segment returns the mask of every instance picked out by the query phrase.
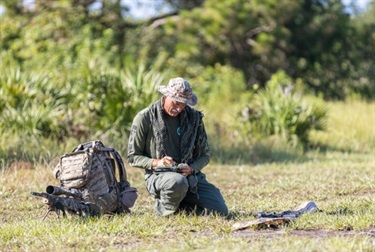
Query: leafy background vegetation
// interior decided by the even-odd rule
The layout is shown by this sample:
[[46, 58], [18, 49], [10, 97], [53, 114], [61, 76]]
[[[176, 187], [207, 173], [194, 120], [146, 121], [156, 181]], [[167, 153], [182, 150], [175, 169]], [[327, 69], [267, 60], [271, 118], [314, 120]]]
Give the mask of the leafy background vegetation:
[[30, 150], [20, 138], [29, 143], [40, 142], [46, 139], [61, 145], [69, 141], [73, 144], [90, 139], [99, 138], [125, 152], [127, 136], [132, 119], [138, 111], [159, 97], [155, 87], [167, 83], [169, 78], [181, 75], [191, 82], [200, 99], [198, 108], [206, 114], [207, 126], [210, 135], [215, 137], [212, 144], [214, 153], [218, 151], [221, 160], [232, 161], [227, 149], [250, 149], [261, 139], [279, 137], [293, 147], [306, 148], [310, 145], [309, 131], [324, 129], [327, 110], [323, 101], [356, 99], [370, 101], [374, 98], [374, 66], [372, 46], [374, 42], [374, 4], [370, 3], [366, 11], [350, 15], [341, 1], [221, 1], [158, 1], [154, 7], [163, 7], [169, 11], [142, 19], [134, 19], [123, 1], [32, 1], [27, 4], [18, 1], [3, 1], [4, 12], [1, 17], [0, 29], [1, 75], [0, 129], [4, 158], [15, 151], [22, 156]]
[[[224, 1], [206, 0], [191, 1], [177, 0], [154, 1], [154, 15], [135, 19], [125, 1], [100, 0], [30, 1], [27, 5], [21, 0], [5, 0], [0, 3], [6, 9], [0, 17], [0, 156], [2, 221], [7, 224], [0, 231], [3, 250], [23, 250], [63, 248], [74, 230], [70, 229], [71, 221], [36, 223], [35, 210], [40, 204], [27, 196], [29, 190], [43, 190], [47, 183], [55, 183], [50, 172], [60, 156], [82, 142], [99, 139], [126, 155], [129, 128], [136, 113], [160, 97], [157, 86], [166, 84], [171, 77], [181, 76], [189, 80], [199, 98], [197, 109], [203, 111], [212, 151], [212, 160], [207, 172], [224, 193], [233, 216], [229, 222], [212, 216], [205, 218], [178, 216], [169, 220], [159, 219], [151, 213], [152, 201], [144, 190], [142, 171], [131, 169], [130, 176], [134, 185], [140, 189], [140, 198], [132, 216], [118, 216], [111, 220], [74, 221], [77, 232], [89, 232], [88, 226], [95, 226], [95, 235], [88, 243], [71, 238], [68, 248], [90, 249], [92, 243], [110, 249], [152, 249], [154, 242], [162, 243], [164, 234], [189, 234], [188, 239], [167, 240], [166, 244], [178, 249], [209, 248], [247, 249], [248, 242], [231, 234], [230, 226], [235, 221], [255, 218], [257, 211], [283, 211], [307, 199], [315, 200], [326, 212], [303, 218], [287, 230], [343, 230], [347, 227], [355, 232], [368, 231], [375, 226], [373, 202], [375, 135], [375, 67], [373, 46], [375, 42], [375, 3], [371, 0], [365, 10], [347, 9], [340, 0], [320, 1], [311, 0], [255, 1], [239, 0]], [[373, 245], [373, 240], [359, 237], [346, 239], [334, 235], [324, 244], [327, 250], [337, 250], [349, 242], [348, 250], [365, 250]], [[284, 248], [298, 248], [298, 242], [284, 237], [275, 239], [268, 245], [275, 248], [281, 242]], [[51, 225], [61, 225], [68, 234], [57, 240], [58, 235], [45, 231]], [[257, 235], [250, 239], [255, 248], [264, 249], [264, 241]], [[318, 241], [303, 237], [312, 250], [318, 248]], [[34, 236], [49, 240], [49, 244], [30, 240]], [[104, 243], [94, 237], [105, 237]], [[135, 237], [137, 241], [132, 243], [127, 240]], [[174, 221], [180, 225], [171, 227]]]

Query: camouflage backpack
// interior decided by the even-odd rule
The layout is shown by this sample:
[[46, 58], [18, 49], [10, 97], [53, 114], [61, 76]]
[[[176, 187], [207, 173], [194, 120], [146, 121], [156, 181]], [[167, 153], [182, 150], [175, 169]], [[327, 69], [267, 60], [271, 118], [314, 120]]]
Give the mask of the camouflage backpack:
[[[54, 172], [55, 177], [59, 180], [61, 188], [52, 186], [47, 187], [47, 193], [51, 195], [58, 195], [63, 194], [66, 196], [70, 194], [79, 196], [79, 198], [84, 205], [93, 206], [102, 214], [115, 213], [130, 212], [129, 208], [132, 208], [137, 198], [137, 189], [131, 186], [127, 179], [126, 169], [122, 159], [118, 152], [114, 149], [110, 147], [106, 147], [101, 141], [92, 141], [78, 146], [70, 153], [62, 155], [59, 164], [55, 167]], [[73, 207], [68, 206], [68, 210]]]

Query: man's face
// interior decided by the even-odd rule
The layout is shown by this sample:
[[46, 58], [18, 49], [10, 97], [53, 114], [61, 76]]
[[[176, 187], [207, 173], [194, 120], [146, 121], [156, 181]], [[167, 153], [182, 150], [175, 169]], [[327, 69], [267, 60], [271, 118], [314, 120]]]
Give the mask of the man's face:
[[164, 109], [167, 114], [173, 117], [175, 117], [185, 108], [186, 104], [181, 102], [179, 102], [175, 100], [172, 98], [165, 96], [164, 101]]

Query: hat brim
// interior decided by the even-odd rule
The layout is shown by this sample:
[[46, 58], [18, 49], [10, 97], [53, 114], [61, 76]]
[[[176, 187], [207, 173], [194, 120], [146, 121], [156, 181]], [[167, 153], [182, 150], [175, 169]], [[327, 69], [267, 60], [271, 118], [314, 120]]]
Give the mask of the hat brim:
[[169, 92], [168, 91], [167, 86], [159, 86], [158, 89], [158, 91], [164, 95], [169, 97], [179, 102], [185, 103], [191, 106], [195, 106], [197, 104], [198, 100], [197, 96], [193, 93], [191, 97], [188, 99], [180, 97], [174, 95]]

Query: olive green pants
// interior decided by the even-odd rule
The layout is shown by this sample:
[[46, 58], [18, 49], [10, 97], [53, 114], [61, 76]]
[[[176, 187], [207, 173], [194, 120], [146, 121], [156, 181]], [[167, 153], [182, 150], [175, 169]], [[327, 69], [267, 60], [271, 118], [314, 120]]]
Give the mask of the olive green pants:
[[190, 192], [187, 178], [178, 173], [172, 172], [165, 172], [157, 174], [151, 174], [146, 180], [146, 187], [148, 191], [155, 199], [155, 211], [159, 214], [163, 216], [169, 215], [179, 210], [195, 211], [197, 214], [210, 213], [216, 213], [224, 216], [228, 215], [228, 209], [220, 190], [206, 180], [206, 176], [201, 172], [197, 174], [198, 186], [198, 190], [197, 194]]

